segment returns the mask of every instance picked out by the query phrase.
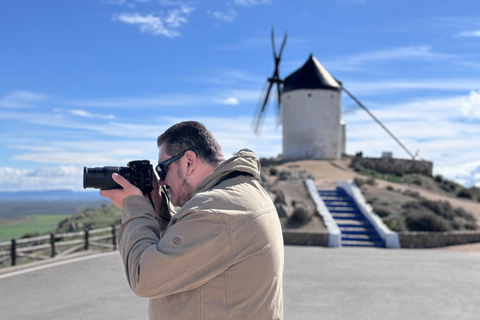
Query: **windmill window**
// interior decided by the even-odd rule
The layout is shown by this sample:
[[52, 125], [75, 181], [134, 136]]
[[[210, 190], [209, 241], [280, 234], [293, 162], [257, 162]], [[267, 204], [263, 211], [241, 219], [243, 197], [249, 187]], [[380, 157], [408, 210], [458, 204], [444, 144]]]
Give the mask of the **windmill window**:
[[312, 96], [310, 92], [308, 95], [308, 97], [311, 97]]

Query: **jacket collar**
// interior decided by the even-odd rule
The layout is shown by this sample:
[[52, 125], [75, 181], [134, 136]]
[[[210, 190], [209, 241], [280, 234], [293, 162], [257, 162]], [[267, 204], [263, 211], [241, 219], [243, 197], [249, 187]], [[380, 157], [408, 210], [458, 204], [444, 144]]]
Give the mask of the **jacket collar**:
[[241, 149], [235, 156], [224, 161], [198, 185], [193, 194], [211, 189], [222, 180], [229, 174], [233, 172], [237, 171], [241, 173], [246, 173], [252, 175], [255, 179], [259, 179], [260, 173], [261, 165], [254, 152], [250, 150], [246, 149]]

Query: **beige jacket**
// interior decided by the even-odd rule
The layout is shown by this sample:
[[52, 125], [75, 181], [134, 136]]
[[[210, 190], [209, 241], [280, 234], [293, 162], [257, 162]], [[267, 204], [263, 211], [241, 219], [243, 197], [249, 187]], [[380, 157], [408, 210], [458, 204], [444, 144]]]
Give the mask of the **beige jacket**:
[[[119, 247], [130, 286], [137, 295], [150, 298], [149, 319], [213, 319], [282, 319], [283, 309], [282, 284], [284, 252], [281, 228], [275, 208], [268, 194], [258, 182], [260, 164], [253, 152], [242, 151], [234, 157], [225, 161], [198, 186], [192, 199], [172, 217], [165, 231], [161, 230], [162, 220], [158, 218], [148, 202], [142, 196], [130, 196], [123, 201], [123, 219], [119, 237]], [[236, 171], [246, 174], [224, 179], [228, 174]]]

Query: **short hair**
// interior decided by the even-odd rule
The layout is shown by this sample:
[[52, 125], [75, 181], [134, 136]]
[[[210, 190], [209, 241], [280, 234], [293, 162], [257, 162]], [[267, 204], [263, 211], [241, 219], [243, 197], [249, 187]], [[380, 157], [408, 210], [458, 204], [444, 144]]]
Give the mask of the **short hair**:
[[175, 124], [158, 137], [157, 142], [158, 147], [164, 144], [166, 153], [172, 156], [176, 155], [188, 149], [193, 149], [196, 155], [203, 161], [213, 166], [216, 166], [224, 160], [221, 148], [216, 140], [203, 124], [195, 121], [186, 121]]

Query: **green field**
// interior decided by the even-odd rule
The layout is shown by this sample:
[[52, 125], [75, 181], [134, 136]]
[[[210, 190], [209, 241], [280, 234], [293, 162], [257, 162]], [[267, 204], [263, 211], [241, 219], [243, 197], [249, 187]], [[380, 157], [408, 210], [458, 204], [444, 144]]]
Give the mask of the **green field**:
[[59, 222], [70, 216], [71, 215], [30, 215], [18, 220], [9, 220], [4, 223], [0, 223], [0, 242], [6, 241], [10, 240], [14, 238], [20, 238], [27, 234], [43, 234], [55, 230]]

